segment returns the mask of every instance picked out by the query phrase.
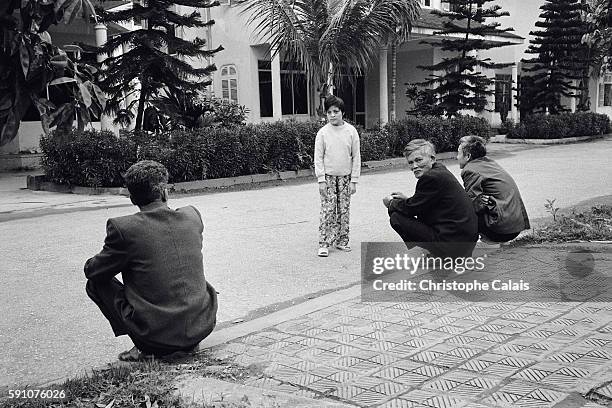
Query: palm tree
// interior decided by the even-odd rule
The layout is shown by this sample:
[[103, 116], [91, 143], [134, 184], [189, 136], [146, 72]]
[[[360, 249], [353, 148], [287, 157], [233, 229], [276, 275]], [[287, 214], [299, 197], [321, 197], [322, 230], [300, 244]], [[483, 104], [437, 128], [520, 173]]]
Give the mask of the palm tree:
[[414, 21], [418, 18], [420, 7], [417, 0], [246, 0], [244, 12], [249, 13], [248, 20], [261, 40], [270, 44], [271, 50], [273, 56], [282, 50], [287, 58], [293, 59], [301, 64], [315, 83], [319, 84], [319, 88], [331, 93], [334, 85], [340, 84], [344, 75], [354, 76], [363, 75], [378, 57], [379, 49], [397, 38], [404, 38], [411, 29]]

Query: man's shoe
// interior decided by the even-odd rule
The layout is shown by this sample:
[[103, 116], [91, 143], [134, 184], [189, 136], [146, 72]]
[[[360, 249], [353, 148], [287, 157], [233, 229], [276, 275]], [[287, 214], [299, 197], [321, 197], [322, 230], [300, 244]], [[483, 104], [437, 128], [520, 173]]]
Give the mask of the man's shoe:
[[135, 346], [131, 349], [123, 352], [118, 355], [118, 359], [121, 361], [130, 362], [136, 362], [150, 360], [155, 357], [152, 355], [148, 355], [143, 353]]
[[351, 252], [352, 250], [352, 248], [348, 245], [336, 245], [336, 249], [337, 249], [344, 252]]
[[161, 357], [161, 360], [165, 362], [173, 362], [173, 361], [185, 359], [193, 356], [197, 354], [199, 350], [199, 344], [188, 350], [180, 350]]
[[501, 244], [498, 242], [493, 241], [489, 239], [485, 236], [481, 234], [479, 239], [476, 243], [476, 248], [485, 249], [497, 249], [501, 248]]
[[320, 257], [328, 257], [329, 253], [329, 251], [327, 247], [320, 247], [317, 255]]

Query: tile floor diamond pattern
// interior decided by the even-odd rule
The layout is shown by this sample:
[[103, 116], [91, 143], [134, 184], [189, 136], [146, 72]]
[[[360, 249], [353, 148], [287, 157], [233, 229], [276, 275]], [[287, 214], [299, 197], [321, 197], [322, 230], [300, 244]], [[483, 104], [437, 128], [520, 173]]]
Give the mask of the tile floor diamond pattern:
[[560, 401], [566, 398], [568, 394], [555, 391], [526, 382], [520, 381], [514, 381], [502, 387], [487, 398], [482, 402], [504, 407], [508, 406], [525, 407], [539, 407], [543, 408], [552, 407]]
[[493, 388], [501, 382], [503, 378], [488, 376], [490, 377], [483, 376], [475, 373], [462, 371], [453, 371], [443, 375], [437, 379], [431, 381], [425, 384], [423, 388], [427, 388], [442, 391], [448, 394], [471, 398], [475, 398], [480, 394]]
[[[612, 303], [569, 304], [565, 303], [509, 303], [425, 302], [364, 304], [355, 299], [235, 340], [212, 350], [213, 355], [225, 355], [244, 365], [262, 364], [266, 377], [250, 381], [249, 385], [317, 398], [329, 398], [367, 407], [485, 408], [500, 407], [553, 407], [573, 392], [582, 392], [598, 377], [612, 372]], [[565, 400], [559, 407], [570, 407]], [[605, 389], [612, 395], [612, 385]]]
[[451, 408], [465, 405], [466, 401], [448, 396], [442, 396], [428, 391], [416, 390], [407, 393], [398, 397], [398, 399], [406, 401], [414, 405], [406, 405], [408, 406], [438, 408]]
[[612, 383], [611, 383], [604, 386], [597, 388], [596, 391], [597, 393], [609, 398], [612, 398]]
[[612, 351], [599, 348], [571, 347], [566, 347], [565, 351], [556, 352], [551, 354], [548, 359], [564, 363], [570, 363], [577, 366], [594, 369], [612, 363]]
[[576, 391], [582, 391], [586, 380], [593, 383], [592, 373], [588, 370], [551, 362], [545, 362], [536, 364], [521, 371], [515, 374], [512, 378], [518, 378], [551, 387], [556, 389], [561, 388], [565, 390]]
[[429, 349], [411, 356], [410, 359], [416, 361], [432, 364], [448, 368], [458, 365], [467, 360], [478, 353], [478, 352], [472, 349], [447, 344], [435, 345]]
[[471, 371], [507, 377], [518, 371], [522, 368], [534, 363], [535, 361], [526, 359], [504, 356], [506, 355], [488, 353], [472, 359], [468, 361], [459, 368]]
[[514, 355], [529, 359], [540, 358], [563, 346], [562, 344], [547, 340], [548, 339], [542, 339], [527, 337], [520, 337], [492, 349], [491, 351], [497, 353], [509, 355]]
[[478, 328], [480, 330], [494, 333], [498, 333], [510, 335], [520, 334], [530, 329], [537, 327], [537, 324], [517, 322], [510, 320], [496, 319], [489, 323], [483, 325]]

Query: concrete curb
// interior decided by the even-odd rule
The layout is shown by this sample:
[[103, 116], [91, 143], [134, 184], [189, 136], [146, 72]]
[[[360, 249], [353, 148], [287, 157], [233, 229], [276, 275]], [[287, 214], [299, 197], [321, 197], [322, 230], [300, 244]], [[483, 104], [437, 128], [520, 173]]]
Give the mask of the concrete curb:
[[330, 293], [308, 301], [281, 310], [250, 321], [226, 328], [212, 333], [200, 343], [200, 349], [211, 348], [230, 341], [284, 322], [322, 309], [354, 298], [361, 294], [361, 285], [357, 284], [346, 289]]
[[288, 393], [224, 381], [208, 377], [200, 377], [196, 375], [185, 375], [175, 380], [176, 393], [187, 406], [211, 406], [228, 407], [233, 406], [240, 407], [244, 406], [255, 407], [281, 407], [304, 408], [320, 407], [335, 408], [347, 408], [356, 406], [331, 400], [310, 398]]
[[[181, 193], [196, 191], [222, 189], [234, 186], [258, 184], [296, 179], [314, 179], [314, 169], [305, 169], [294, 171], [286, 171], [274, 173], [249, 175], [225, 178], [182, 182], [169, 185], [170, 192]], [[129, 195], [127, 189], [120, 187], [101, 187], [97, 188], [62, 185], [47, 181], [44, 175], [27, 176], [27, 188], [36, 191], [45, 191], [89, 195]], [[403, 168], [407, 164], [404, 157], [364, 162], [362, 168], [362, 173], [395, 168]], [[450, 160], [456, 157], [456, 152], [444, 152], [437, 155], [438, 160]]]
[[554, 145], [575, 143], [605, 138], [611, 136], [612, 134], [606, 134], [602, 135], [587, 136], [575, 137], [564, 138], [550, 139], [515, 139], [507, 138], [507, 135], [498, 135], [490, 139], [491, 144], [492, 143], [519, 144], [546, 145]]
[[[322, 309], [354, 298], [360, 295], [361, 291], [361, 283], [342, 290], [335, 291], [319, 297], [246, 322], [223, 329], [214, 331], [200, 343], [199, 348], [200, 352], [259, 331], [284, 322]], [[48, 379], [36, 385], [40, 387], [48, 387], [52, 385], [60, 384], [74, 377], [74, 374], [57, 377], [53, 379]], [[97, 366], [84, 370], [85, 374], [104, 369], [108, 364]]]
[[100, 195], [104, 194], [111, 195], [120, 195], [129, 196], [129, 193], [126, 188], [120, 187], [101, 187], [97, 188], [57, 184], [52, 182], [46, 181], [45, 175], [27, 175], [27, 189], [35, 191], [44, 191], [62, 193], [68, 193], [86, 195]]

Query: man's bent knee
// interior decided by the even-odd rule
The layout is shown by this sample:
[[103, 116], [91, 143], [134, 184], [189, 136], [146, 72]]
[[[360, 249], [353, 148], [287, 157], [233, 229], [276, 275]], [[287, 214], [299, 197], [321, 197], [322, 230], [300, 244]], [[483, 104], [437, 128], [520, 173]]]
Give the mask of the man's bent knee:
[[100, 298], [99, 297], [99, 293], [95, 284], [91, 279], [88, 279], [86, 285], [85, 290], [86, 288], [86, 292], [90, 299], [97, 303], [97, 302]]
[[401, 227], [401, 223], [402, 224], [400, 220], [401, 216], [396, 212], [395, 212], [391, 214], [389, 218], [390, 226], [391, 224], [392, 228], [397, 230], [397, 227]]

